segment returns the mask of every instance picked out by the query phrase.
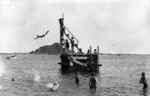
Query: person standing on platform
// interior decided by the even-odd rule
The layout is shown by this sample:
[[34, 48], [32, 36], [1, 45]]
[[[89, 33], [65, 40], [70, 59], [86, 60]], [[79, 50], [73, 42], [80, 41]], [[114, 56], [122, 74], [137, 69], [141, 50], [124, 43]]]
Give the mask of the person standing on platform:
[[95, 48], [94, 50], [94, 54], [97, 54], [97, 52]]
[[90, 53], [90, 50], [88, 48], [87, 55], [91, 54]]
[[66, 49], [68, 54], [69, 52], [69, 46], [70, 48], [68, 40], [66, 38]]
[[73, 54], [74, 52], [74, 39], [75, 38], [71, 37], [71, 43], [70, 41], [71, 45], [71, 47]]

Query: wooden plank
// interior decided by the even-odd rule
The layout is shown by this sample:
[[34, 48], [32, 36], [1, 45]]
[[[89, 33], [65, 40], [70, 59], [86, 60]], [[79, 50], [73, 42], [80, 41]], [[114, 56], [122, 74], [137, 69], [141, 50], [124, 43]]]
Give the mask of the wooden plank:
[[79, 57], [72, 57], [71, 55], [71, 57], [73, 61], [73, 63], [75, 63], [82, 66], [86, 67], [87, 65], [87, 64], [79, 61], [76, 59], [85, 59], [87, 58]]
[[75, 59], [73, 59], [73, 62], [79, 65], [86, 67], [86, 63], [83, 63]]

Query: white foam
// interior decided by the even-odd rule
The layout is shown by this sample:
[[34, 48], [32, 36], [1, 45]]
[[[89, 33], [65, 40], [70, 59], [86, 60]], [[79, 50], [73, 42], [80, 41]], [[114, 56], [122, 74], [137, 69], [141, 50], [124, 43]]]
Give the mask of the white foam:
[[48, 88], [52, 88], [53, 84], [52, 83], [48, 83], [47, 86]]
[[[55, 82], [55, 84], [49, 83], [47, 85], [48, 88], [54, 91], [56, 90], [59, 88], [59, 85], [58, 82]], [[56, 85], [55, 85], [56, 84]]]
[[33, 70], [34, 72], [33, 71], [34, 75], [34, 80], [36, 81], [40, 81], [40, 75], [38, 71], [37, 70]]
[[36, 74], [34, 80], [36, 81], [40, 81], [40, 75], [38, 74]]

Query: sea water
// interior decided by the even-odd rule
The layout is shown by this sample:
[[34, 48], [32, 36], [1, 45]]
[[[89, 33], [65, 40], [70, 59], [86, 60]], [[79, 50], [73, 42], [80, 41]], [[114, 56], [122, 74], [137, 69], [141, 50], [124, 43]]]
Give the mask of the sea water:
[[[99, 62], [103, 65], [100, 69], [100, 73], [96, 76], [98, 80], [97, 87], [97, 91], [95, 92], [91, 91], [88, 86], [89, 78], [90, 78], [90, 74], [86, 73], [79, 73], [87, 80], [80, 80], [80, 84], [78, 87], [73, 80], [70, 79], [76, 74], [74, 73], [62, 73], [60, 69], [60, 65], [56, 63], [60, 62], [60, 59], [58, 55], [38, 55], [22, 54], [18, 54], [17, 56], [18, 58], [13, 60], [7, 59], [5, 58], [9, 55], [0, 55], [0, 96], [149, 96], [149, 91], [148, 89], [146, 93], [142, 89], [143, 85], [139, 83], [139, 81], [141, 77], [141, 72], [145, 72], [146, 73], [146, 77], [149, 85], [150, 87], [150, 55], [99, 55], [100, 59]], [[47, 86], [49, 83], [53, 83], [57, 81], [59, 84], [59, 89], [56, 91], [51, 92]], [[12, 78], [14, 78], [15, 82], [11, 82]]]

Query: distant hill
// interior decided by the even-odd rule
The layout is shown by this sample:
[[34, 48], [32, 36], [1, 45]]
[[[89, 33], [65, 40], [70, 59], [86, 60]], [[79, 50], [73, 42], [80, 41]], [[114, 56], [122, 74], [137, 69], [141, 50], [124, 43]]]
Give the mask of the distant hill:
[[59, 54], [60, 52], [60, 44], [59, 43], [55, 43], [51, 45], [46, 45], [39, 48], [34, 51], [31, 51], [30, 54]]

